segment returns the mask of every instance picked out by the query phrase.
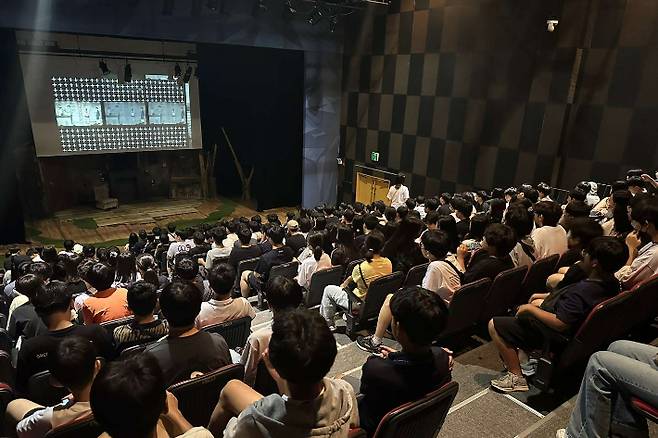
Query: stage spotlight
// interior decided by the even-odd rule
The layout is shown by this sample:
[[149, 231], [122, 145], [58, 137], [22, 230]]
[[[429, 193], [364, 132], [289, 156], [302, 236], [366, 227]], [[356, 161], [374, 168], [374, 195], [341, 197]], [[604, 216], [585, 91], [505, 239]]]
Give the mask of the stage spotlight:
[[177, 63], [176, 62], [174, 69], [174, 71], [173, 78], [177, 80], [178, 79], [181, 77], [182, 71], [180, 65]]
[[124, 71], [124, 78], [125, 82], [131, 82], [132, 78], [132, 75], [131, 66], [128, 62], [125, 66]]
[[103, 76], [110, 74], [110, 71], [107, 65], [104, 60], [100, 60], [99, 63], [99, 68]]
[[193, 70], [191, 66], [188, 66], [183, 77], [183, 81], [184, 83], [188, 83], [191, 77]]

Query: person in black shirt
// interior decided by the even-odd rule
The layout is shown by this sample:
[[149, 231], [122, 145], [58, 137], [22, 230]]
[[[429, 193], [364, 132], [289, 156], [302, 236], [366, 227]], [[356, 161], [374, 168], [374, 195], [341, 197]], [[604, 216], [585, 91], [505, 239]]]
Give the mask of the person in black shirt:
[[620, 282], [614, 277], [614, 273], [623, 266], [628, 257], [628, 248], [614, 237], [596, 237], [584, 252], [582, 268], [588, 275], [586, 279], [556, 291], [545, 297], [540, 306], [533, 304], [525, 304], [519, 307], [515, 317], [495, 317], [488, 322], [489, 333], [508, 371], [497, 379], [492, 380], [491, 386], [503, 392], [528, 391], [528, 386], [522, 374], [518, 353], [519, 350], [530, 351], [541, 347], [545, 339], [539, 324], [559, 333], [572, 334], [579, 327], [595, 306], [620, 292]]
[[392, 207], [387, 207], [384, 214], [386, 221], [381, 230], [384, 234], [385, 240], [388, 240], [393, 234], [397, 228], [398, 225], [396, 220], [397, 218], [397, 211]]
[[24, 391], [29, 377], [38, 372], [48, 370], [48, 355], [56, 349], [62, 339], [72, 336], [79, 336], [90, 340], [94, 345], [99, 355], [107, 360], [112, 360], [116, 356], [110, 335], [104, 328], [98, 325], [75, 325], [71, 323], [71, 311], [73, 304], [71, 295], [64, 282], [52, 281], [45, 286], [33, 299], [36, 312], [47, 326], [47, 333], [27, 340], [23, 343], [18, 355], [17, 372], [17, 384], [19, 391]]
[[295, 256], [299, 255], [300, 251], [307, 245], [306, 239], [300, 231], [298, 222], [295, 220], [290, 220], [287, 224], [288, 233], [285, 238], [285, 245], [291, 248]]
[[197, 330], [194, 324], [196, 318], [200, 312], [202, 297], [198, 289], [189, 283], [173, 282], [164, 288], [160, 296], [161, 310], [169, 324], [169, 333], [168, 337], [148, 346], [144, 351], [155, 357], [161, 368], [166, 382], [166, 386], [191, 378], [193, 373], [198, 372], [204, 373], [218, 369], [231, 363], [230, 355], [227, 343], [221, 335]]
[[244, 271], [241, 278], [240, 285], [241, 292], [243, 297], [248, 298], [253, 290], [255, 292], [261, 289], [263, 284], [267, 282], [272, 267], [292, 261], [294, 255], [291, 248], [283, 245], [283, 241], [285, 232], [283, 228], [277, 225], [273, 225], [267, 232], [268, 240], [272, 246], [272, 250], [263, 254], [260, 258], [258, 263], [254, 271]]
[[451, 380], [452, 359], [450, 353], [441, 348], [432, 346], [433, 341], [445, 327], [447, 320], [447, 308], [442, 299], [431, 291], [418, 287], [409, 287], [394, 293], [390, 302], [392, 316], [392, 329], [395, 339], [402, 345], [402, 351], [398, 352], [386, 346], [380, 346], [380, 356], [371, 356], [363, 366], [360, 391], [363, 396], [359, 403], [360, 426], [372, 435], [383, 417], [391, 410], [407, 402], [415, 400], [440, 387]]
[[239, 263], [244, 260], [259, 257], [261, 254], [261, 250], [257, 244], [250, 244], [252, 235], [252, 232], [249, 227], [245, 225], [242, 225], [238, 228], [237, 233], [239, 240], [239, 246], [233, 247], [229, 256], [228, 263], [234, 267], [237, 271]]
[[427, 262], [421, 251], [420, 247], [416, 240], [420, 235], [424, 225], [421, 220], [411, 217], [402, 220], [391, 237], [385, 244], [382, 250], [382, 255], [390, 259], [393, 267], [393, 271], [400, 271], [406, 274], [414, 266]]
[[205, 260], [207, 253], [211, 249], [210, 244], [206, 243], [205, 237], [203, 233], [198, 231], [193, 234], [193, 239], [195, 246], [189, 250], [188, 254], [196, 259], [200, 258]]
[[[44, 282], [44, 276], [39, 274], [29, 273], [19, 278], [16, 283], [16, 291], [21, 294], [27, 297], [27, 302], [15, 308], [9, 319], [7, 330], [10, 337], [13, 341], [17, 341], [21, 336], [25, 339], [44, 334], [48, 331], [46, 327], [35, 311], [32, 301], [35, 295], [39, 293]], [[28, 271], [35, 271], [44, 266], [34, 266], [37, 265], [49, 266], [41, 261], [29, 264]], [[22, 299], [19, 296], [14, 299]]]
[[489, 278], [493, 280], [499, 273], [515, 267], [509, 254], [516, 244], [515, 232], [507, 225], [494, 223], [486, 229], [482, 248], [473, 254], [467, 268], [465, 261], [466, 255], [469, 252], [467, 247], [462, 244], [457, 250], [457, 260], [465, 269], [462, 285], [479, 280], [483, 278]]
[[457, 237], [460, 242], [464, 240], [470, 229], [470, 218], [473, 208], [472, 204], [466, 199], [459, 196], [454, 196], [450, 202], [451, 205], [455, 212], [455, 215], [459, 220], [456, 225]]

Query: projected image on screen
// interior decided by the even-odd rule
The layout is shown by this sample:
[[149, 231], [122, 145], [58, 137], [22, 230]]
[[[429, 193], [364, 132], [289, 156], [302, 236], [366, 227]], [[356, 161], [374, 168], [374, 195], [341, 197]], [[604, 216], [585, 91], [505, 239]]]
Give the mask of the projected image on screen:
[[190, 115], [189, 84], [180, 85], [177, 81], [163, 77], [134, 80], [129, 83], [120, 84], [117, 79], [78, 77], [52, 77], [52, 84], [56, 121], [59, 131], [62, 150], [69, 153], [82, 152], [151, 149], [166, 148], [170, 149], [191, 147], [192, 133]]
[[146, 124], [146, 120], [145, 107], [144, 103], [130, 102], [105, 102], [104, 107], [107, 125], [141, 125]]

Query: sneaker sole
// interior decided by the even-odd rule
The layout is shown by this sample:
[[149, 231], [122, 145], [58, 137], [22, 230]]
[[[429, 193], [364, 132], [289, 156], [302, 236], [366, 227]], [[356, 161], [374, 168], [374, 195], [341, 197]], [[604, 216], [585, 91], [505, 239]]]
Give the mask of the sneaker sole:
[[525, 392], [529, 391], [529, 387], [527, 385], [525, 386], [517, 386], [513, 388], [511, 388], [501, 387], [491, 382], [491, 386], [497, 390], [504, 393], [519, 392]]
[[356, 343], [357, 347], [363, 351], [372, 354], [377, 354], [378, 352], [367, 348], [361, 345], [357, 342]]

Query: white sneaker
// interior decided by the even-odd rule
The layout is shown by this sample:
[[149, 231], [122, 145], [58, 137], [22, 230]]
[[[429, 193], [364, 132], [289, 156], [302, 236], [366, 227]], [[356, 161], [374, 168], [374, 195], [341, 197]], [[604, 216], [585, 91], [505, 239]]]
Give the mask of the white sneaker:
[[566, 432], [566, 429], [560, 429], [556, 431], [556, 438], [568, 438], [568, 436]]
[[529, 377], [535, 374], [537, 370], [539, 361], [537, 359], [531, 358], [526, 362], [521, 364], [520, 365], [522, 373], [525, 377]]

